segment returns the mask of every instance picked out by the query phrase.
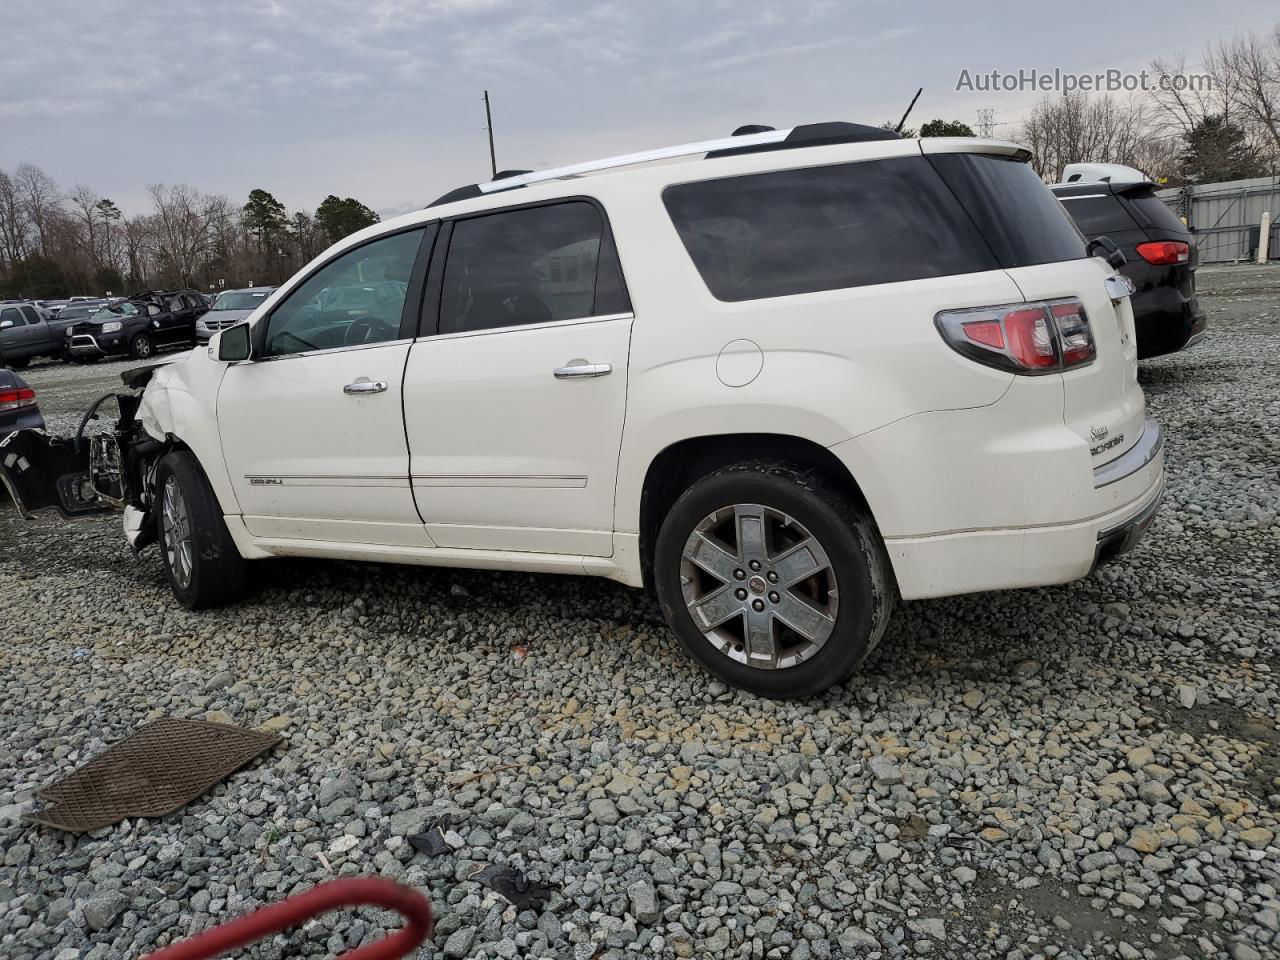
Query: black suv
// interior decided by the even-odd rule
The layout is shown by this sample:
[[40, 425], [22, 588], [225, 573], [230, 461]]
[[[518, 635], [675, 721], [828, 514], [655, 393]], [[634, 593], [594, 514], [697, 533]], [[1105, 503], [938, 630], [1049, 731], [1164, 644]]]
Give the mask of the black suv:
[[101, 357], [131, 357], [135, 359], [147, 359], [162, 349], [189, 348], [196, 346], [196, 319], [209, 310], [204, 298], [194, 290], [185, 289], [143, 293], [104, 306], [91, 317], [70, 327], [67, 349], [74, 359], [93, 359]]
[[1195, 343], [1205, 335], [1207, 321], [1196, 296], [1194, 274], [1198, 258], [1195, 236], [1155, 194], [1155, 185], [1149, 181], [1115, 183], [1094, 181], [1057, 184], [1050, 187], [1087, 238], [1110, 237], [1124, 254], [1127, 262], [1120, 270], [1135, 284], [1136, 292], [1132, 298], [1139, 358], [1147, 358], [1178, 351]]

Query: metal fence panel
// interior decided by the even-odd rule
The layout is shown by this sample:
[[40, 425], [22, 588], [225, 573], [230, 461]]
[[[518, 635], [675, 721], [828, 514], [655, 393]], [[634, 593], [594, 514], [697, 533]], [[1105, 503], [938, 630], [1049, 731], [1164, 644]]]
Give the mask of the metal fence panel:
[[1280, 258], [1280, 245], [1277, 235], [1280, 229], [1280, 176], [1274, 176], [1158, 190], [1156, 194], [1197, 232], [1200, 262], [1222, 262], [1255, 259], [1259, 237], [1259, 226], [1263, 211], [1270, 211], [1273, 219], [1270, 247], [1270, 258]]

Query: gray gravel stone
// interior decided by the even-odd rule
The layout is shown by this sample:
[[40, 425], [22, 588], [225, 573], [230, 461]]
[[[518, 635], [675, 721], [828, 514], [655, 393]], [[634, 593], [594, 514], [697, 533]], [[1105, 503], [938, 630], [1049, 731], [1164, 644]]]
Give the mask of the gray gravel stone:
[[[1167, 499], [1142, 545], [1068, 586], [901, 604], [877, 652], [847, 684], [804, 702], [765, 701], [722, 687], [679, 655], [655, 605], [642, 593], [587, 579], [280, 559], [253, 567], [256, 591], [236, 608], [189, 613], [171, 602], [153, 548], [134, 558], [114, 516], [24, 521], [0, 502], [0, 587], [7, 630], [0, 684], [0, 953], [7, 959], [119, 960], [336, 876], [383, 874], [431, 896], [440, 922], [435, 948], [448, 957], [651, 958], [1071, 960], [1276, 957], [1280, 940], [1279, 712], [1280, 492], [1273, 439], [1280, 431], [1280, 269], [1201, 269], [1211, 336], [1193, 350], [1141, 364], [1150, 411], [1166, 428]], [[144, 722], [168, 714], [281, 730], [288, 746], [251, 763], [171, 817], [132, 821], [71, 838], [23, 823], [42, 786], [65, 775]], [[252, 952], [261, 960], [336, 955], [399, 924], [377, 910], [326, 914], [289, 939]], [[87, 401], [106, 390], [122, 365], [36, 366], [27, 371], [56, 429], [72, 429]], [[529, 910], [511, 905], [476, 874], [520, 869], [549, 899]], [[407, 843], [430, 822], [442, 825], [445, 850], [429, 855]]]

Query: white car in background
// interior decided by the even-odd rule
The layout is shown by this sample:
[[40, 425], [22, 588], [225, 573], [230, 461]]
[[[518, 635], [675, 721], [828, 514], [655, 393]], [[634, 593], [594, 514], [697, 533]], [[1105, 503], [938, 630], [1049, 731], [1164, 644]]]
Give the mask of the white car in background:
[[247, 561], [289, 555], [595, 575], [654, 590], [672, 628], [695, 660], [726, 681], [767, 696], [807, 696], [845, 679], [879, 642], [898, 596], [909, 599], [1073, 581], [1135, 543], [1155, 513], [1165, 487], [1160, 428], [1144, 416], [1127, 283], [1086, 242], [1014, 144], [971, 138], [902, 139], [878, 128], [836, 123], [771, 130], [497, 180], [457, 189], [426, 209], [364, 230], [336, 244], [263, 301], [250, 317], [177, 362], [132, 373], [115, 436], [94, 441], [93, 486], [124, 509], [127, 535], [136, 547], [157, 539], [174, 595], [191, 609], [233, 602], [253, 579]]

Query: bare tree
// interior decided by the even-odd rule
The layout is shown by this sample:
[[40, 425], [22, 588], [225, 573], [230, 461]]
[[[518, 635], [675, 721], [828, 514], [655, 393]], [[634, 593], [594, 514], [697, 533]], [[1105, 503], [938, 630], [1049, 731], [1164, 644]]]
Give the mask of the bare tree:
[[170, 187], [161, 184], [153, 184], [147, 188], [155, 207], [153, 222], [155, 237], [155, 247], [159, 270], [166, 280], [183, 285], [195, 283], [198, 270], [204, 263], [212, 241], [211, 221], [212, 207], [215, 199], [202, 194], [191, 186], [181, 185]]
[[1171, 57], [1153, 59], [1151, 66], [1157, 81], [1151, 93], [1154, 102], [1166, 118], [1175, 125], [1183, 137], [1200, 126], [1207, 117], [1225, 114], [1228, 103], [1226, 90], [1232, 80], [1220, 69], [1211, 52], [1206, 53], [1204, 68], [1210, 79], [1210, 84], [1191, 84], [1186, 82], [1187, 72], [1185, 55], [1181, 53]]
[[28, 251], [28, 236], [29, 222], [25, 208], [21, 201], [15, 184], [7, 173], [0, 171], [0, 260], [9, 269], [20, 260], [24, 259]]
[[96, 270], [102, 263], [99, 246], [99, 228], [101, 221], [101, 212], [98, 207], [102, 197], [85, 185], [76, 185], [67, 198], [71, 214], [80, 228], [80, 241], [91, 267]]
[[37, 166], [23, 162], [15, 170], [13, 181], [18, 197], [35, 229], [39, 253], [48, 253], [51, 232], [60, 204], [60, 197], [56, 183]]
[[[1135, 165], [1165, 156], [1170, 151], [1153, 149], [1152, 143], [1162, 139], [1150, 103], [1135, 99], [1124, 100], [1105, 96], [1093, 98], [1079, 93], [1044, 99], [1034, 108], [1021, 127], [1018, 138], [1030, 147], [1033, 153], [1033, 166], [1041, 177], [1051, 180], [1060, 179], [1064, 165], [1081, 162], [1111, 162]], [[1163, 175], [1163, 171], [1145, 170], [1152, 175]]]
[[1280, 159], [1280, 23], [1269, 34], [1259, 37], [1251, 33], [1217, 45], [1212, 55], [1215, 75], [1222, 77], [1225, 102], [1232, 112], [1232, 119], [1241, 124], [1251, 136], [1252, 145], [1274, 160]]
[[147, 286], [150, 273], [149, 267], [153, 234], [151, 217], [138, 215], [125, 219], [123, 227], [126, 267], [126, 281], [137, 289]]

